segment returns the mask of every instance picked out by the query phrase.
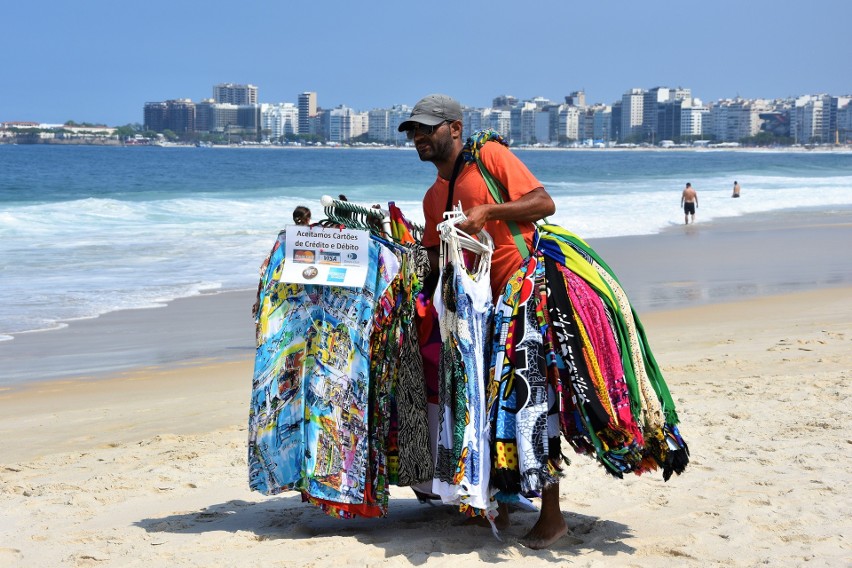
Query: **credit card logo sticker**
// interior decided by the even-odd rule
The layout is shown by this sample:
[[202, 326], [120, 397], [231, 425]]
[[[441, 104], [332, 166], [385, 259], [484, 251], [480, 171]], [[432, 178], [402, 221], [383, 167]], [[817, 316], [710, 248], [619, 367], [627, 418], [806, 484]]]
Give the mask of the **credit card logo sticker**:
[[345, 281], [346, 272], [346, 268], [330, 268], [327, 278], [328, 282], [341, 283]]

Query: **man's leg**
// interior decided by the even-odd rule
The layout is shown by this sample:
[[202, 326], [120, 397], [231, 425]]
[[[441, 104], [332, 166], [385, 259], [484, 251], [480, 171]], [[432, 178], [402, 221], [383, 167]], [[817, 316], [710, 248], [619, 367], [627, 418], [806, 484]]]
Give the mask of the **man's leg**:
[[522, 538], [522, 543], [530, 549], [545, 549], [567, 533], [568, 529], [560, 508], [559, 495], [559, 482], [546, 486], [542, 491], [540, 515], [536, 523], [528, 533]]

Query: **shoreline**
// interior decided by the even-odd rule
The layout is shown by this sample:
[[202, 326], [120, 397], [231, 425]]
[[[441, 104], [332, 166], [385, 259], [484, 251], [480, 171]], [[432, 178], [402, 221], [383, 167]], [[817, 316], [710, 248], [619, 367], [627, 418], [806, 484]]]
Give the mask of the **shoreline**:
[[[829, 245], [852, 240], [852, 208], [841, 208], [835, 211], [790, 210], [766, 214], [753, 214], [671, 227], [659, 234], [589, 239], [590, 243], [614, 270], [637, 311], [642, 314], [686, 307], [783, 294], [797, 291], [840, 288], [852, 284], [852, 249]], [[0, 390], [29, 382], [66, 378], [93, 379], [151, 366], [166, 368], [186, 362], [227, 362], [254, 355], [254, 322], [250, 313], [256, 291], [244, 289], [180, 298], [166, 303], [164, 307], [122, 310], [87, 319], [69, 321], [63, 328], [14, 334], [14, 339], [0, 342]]]
[[[624, 145], [616, 145], [600, 147], [580, 144], [576, 146], [531, 146], [527, 145], [511, 146], [511, 150], [554, 151], [637, 151], [660, 152], [756, 152], [779, 153], [852, 153], [852, 144], [799, 145], [791, 146], [731, 146], [737, 143], [717, 143], [716, 145], [680, 146], [662, 147], [658, 146]], [[361, 149], [386, 150], [414, 150], [413, 146], [383, 144], [377, 143], [330, 143], [309, 145], [283, 144], [265, 144], [257, 142], [242, 144], [213, 144], [209, 146], [201, 146], [202, 149], [277, 149], [304, 150], [357, 150]], [[138, 148], [145, 147], [178, 148], [200, 148], [194, 143], [155, 142], [147, 144], [125, 143], [112, 139], [61, 140], [59, 139], [15, 140], [11, 137], [0, 138], [0, 145], [45, 146], [93, 146]]]

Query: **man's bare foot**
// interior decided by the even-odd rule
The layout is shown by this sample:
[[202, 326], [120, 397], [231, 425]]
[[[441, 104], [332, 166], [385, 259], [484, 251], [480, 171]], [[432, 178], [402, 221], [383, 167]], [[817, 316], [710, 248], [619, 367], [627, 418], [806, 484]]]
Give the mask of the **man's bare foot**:
[[563, 519], [561, 523], [557, 523], [553, 525], [545, 525], [540, 519], [528, 533], [521, 539], [521, 543], [527, 547], [536, 550], [547, 548], [568, 533], [568, 528]]
[[537, 522], [527, 534], [521, 539], [521, 543], [529, 548], [537, 550], [546, 548], [568, 533], [568, 528], [560, 509], [559, 498], [559, 484], [555, 483], [546, 487], [542, 491], [542, 505]]

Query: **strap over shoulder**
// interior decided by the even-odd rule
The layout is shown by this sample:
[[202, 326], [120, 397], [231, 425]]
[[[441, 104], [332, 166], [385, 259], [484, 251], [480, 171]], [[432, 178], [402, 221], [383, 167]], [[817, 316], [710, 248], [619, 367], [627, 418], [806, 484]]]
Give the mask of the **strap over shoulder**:
[[[501, 182], [488, 171], [481, 159], [481, 149], [487, 142], [494, 141], [508, 147], [508, 144], [502, 136], [493, 129], [475, 131], [468, 139], [462, 151], [462, 155], [465, 162], [475, 162], [487, 186], [492, 197], [496, 203], [504, 203], [508, 198], [508, 192]], [[530, 257], [530, 250], [516, 222], [512, 220], [506, 222], [517, 247], [523, 258]]]

